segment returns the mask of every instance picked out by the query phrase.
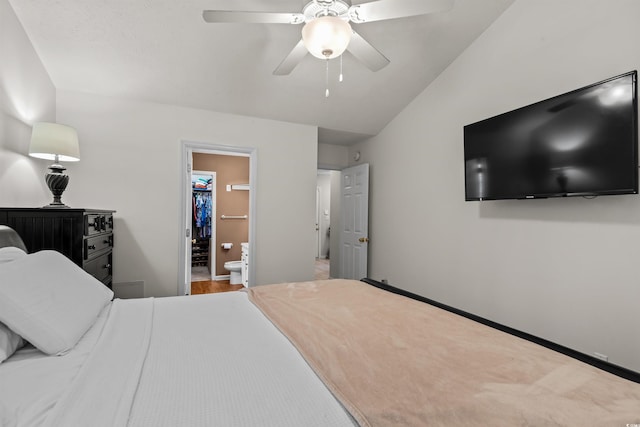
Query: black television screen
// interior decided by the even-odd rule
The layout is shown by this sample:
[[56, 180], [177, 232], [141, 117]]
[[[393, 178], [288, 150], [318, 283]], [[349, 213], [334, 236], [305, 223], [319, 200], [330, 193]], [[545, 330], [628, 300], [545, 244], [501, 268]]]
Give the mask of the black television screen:
[[592, 85], [469, 125], [464, 126], [465, 196], [467, 201], [601, 195], [638, 193], [637, 70]]

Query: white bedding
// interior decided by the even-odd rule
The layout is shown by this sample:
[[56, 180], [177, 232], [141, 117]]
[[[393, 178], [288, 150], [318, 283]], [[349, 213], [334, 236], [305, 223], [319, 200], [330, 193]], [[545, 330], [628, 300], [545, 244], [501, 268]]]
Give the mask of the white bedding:
[[64, 356], [48, 356], [30, 345], [19, 350], [10, 358], [0, 364], [0, 426], [4, 427], [25, 426], [42, 426], [48, 414], [55, 405], [66, 388], [70, 387], [72, 381], [95, 345], [102, 332], [106, 320], [109, 315], [111, 305], [107, 305], [103, 310], [95, 323], [74, 348]]
[[136, 300], [115, 300], [102, 314], [94, 326], [66, 356], [46, 356], [34, 349], [21, 350], [0, 366], [0, 421], [2, 426], [242, 426], [323, 426], [354, 426], [355, 422], [328, 390], [286, 338], [250, 302], [242, 291], [221, 294]]

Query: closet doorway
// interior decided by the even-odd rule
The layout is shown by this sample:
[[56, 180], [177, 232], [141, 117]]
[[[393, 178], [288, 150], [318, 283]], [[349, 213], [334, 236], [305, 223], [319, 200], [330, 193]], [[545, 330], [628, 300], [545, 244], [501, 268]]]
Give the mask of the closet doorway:
[[191, 231], [192, 240], [191, 251], [191, 281], [215, 280], [216, 251], [214, 245], [216, 241], [216, 182], [216, 171], [194, 171], [191, 175], [192, 190], [191, 199], [192, 206]]
[[[212, 191], [211, 210], [211, 230], [208, 255], [212, 261], [206, 263], [210, 281], [231, 279], [230, 274], [223, 266], [226, 261], [241, 261], [242, 243], [248, 243], [248, 262], [246, 268], [247, 286], [252, 286], [255, 282], [255, 256], [255, 243], [256, 169], [256, 148], [235, 147], [187, 141], [182, 141], [182, 173], [181, 193], [182, 207], [180, 217], [181, 236], [178, 287], [178, 295], [191, 295], [192, 269], [194, 246], [193, 240], [206, 240], [207, 231], [195, 224], [193, 188], [193, 175], [211, 176]], [[215, 157], [219, 163], [212, 166], [201, 160], [207, 156]], [[239, 198], [244, 200], [244, 205], [229, 203], [230, 196], [234, 200]], [[241, 167], [246, 172], [240, 177], [235, 174]], [[229, 173], [230, 168], [234, 173]]]

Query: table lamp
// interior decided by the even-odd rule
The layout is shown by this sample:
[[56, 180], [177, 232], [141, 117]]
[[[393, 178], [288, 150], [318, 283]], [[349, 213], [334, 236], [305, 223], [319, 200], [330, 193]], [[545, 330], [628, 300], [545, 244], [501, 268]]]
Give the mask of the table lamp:
[[77, 131], [72, 127], [60, 124], [43, 122], [33, 124], [31, 140], [29, 150], [29, 155], [33, 157], [55, 161], [49, 168], [51, 172], [47, 173], [45, 176], [46, 183], [53, 195], [53, 202], [44, 208], [68, 208], [61, 201], [61, 197], [69, 181], [69, 176], [63, 173], [66, 169], [58, 162], [65, 161], [80, 161]]

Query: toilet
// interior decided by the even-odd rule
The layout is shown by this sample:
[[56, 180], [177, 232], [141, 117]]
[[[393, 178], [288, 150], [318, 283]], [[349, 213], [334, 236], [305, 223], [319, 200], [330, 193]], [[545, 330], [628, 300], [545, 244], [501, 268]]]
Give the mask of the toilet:
[[241, 274], [242, 266], [242, 261], [229, 261], [224, 263], [224, 268], [230, 272], [230, 284], [242, 284], [242, 278]]

